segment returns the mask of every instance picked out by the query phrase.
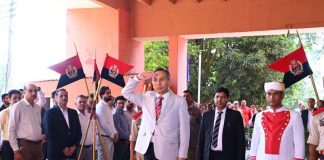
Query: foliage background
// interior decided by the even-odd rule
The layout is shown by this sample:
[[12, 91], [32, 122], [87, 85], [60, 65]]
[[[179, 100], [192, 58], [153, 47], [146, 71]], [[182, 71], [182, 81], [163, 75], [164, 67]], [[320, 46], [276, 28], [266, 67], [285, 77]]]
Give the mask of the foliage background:
[[[205, 103], [214, 97], [214, 90], [219, 86], [223, 86], [229, 88], [231, 93], [230, 97], [230, 101], [241, 100], [246, 100], [249, 104], [266, 105], [265, 96], [263, 86], [265, 81], [282, 81], [284, 74], [268, 69], [267, 66], [278, 59], [288, 54], [299, 47], [300, 43], [296, 35], [273, 35], [269, 36], [238, 37], [230, 38], [202, 39], [188, 40], [188, 50], [190, 69], [190, 81], [188, 85], [188, 89], [193, 91], [194, 97], [197, 97], [198, 69], [198, 56], [200, 52], [202, 56], [201, 93], [201, 102]], [[317, 84], [321, 84], [321, 77], [324, 73], [321, 69], [313, 67], [321, 63], [321, 55], [323, 58], [324, 44], [321, 43], [324, 38], [323, 33], [309, 33], [300, 35], [308, 58], [316, 80]], [[152, 70], [158, 67], [168, 68], [168, 41], [158, 41], [156, 42], [145, 42], [145, 71]], [[306, 78], [286, 90], [286, 97], [283, 104], [289, 108], [296, 108], [298, 101], [306, 101], [308, 97], [315, 97], [309, 78]]]

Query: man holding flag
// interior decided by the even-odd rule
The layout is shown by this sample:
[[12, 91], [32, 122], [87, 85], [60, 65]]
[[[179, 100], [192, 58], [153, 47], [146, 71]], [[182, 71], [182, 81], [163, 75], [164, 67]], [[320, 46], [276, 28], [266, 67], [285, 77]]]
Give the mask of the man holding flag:
[[264, 87], [266, 94], [266, 99], [270, 106], [269, 109], [259, 113], [256, 115], [254, 128], [252, 137], [250, 154], [251, 160], [303, 160], [305, 155], [305, 148], [304, 129], [301, 117], [297, 112], [291, 111], [283, 107], [282, 102], [284, 97], [284, 93], [285, 87], [283, 83], [277, 82], [266, 82]]

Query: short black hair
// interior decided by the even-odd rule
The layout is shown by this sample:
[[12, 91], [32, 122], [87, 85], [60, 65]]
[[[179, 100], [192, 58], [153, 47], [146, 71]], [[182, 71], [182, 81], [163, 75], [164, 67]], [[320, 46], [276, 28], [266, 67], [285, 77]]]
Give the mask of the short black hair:
[[192, 95], [192, 92], [189, 90], [186, 90], [182, 92], [185, 93], [190, 93], [188, 94]]
[[154, 73], [158, 71], [161, 71], [166, 73], [167, 74], [167, 78], [170, 79], [170, 73], [167, 69], [161, 68], [156, 68], [154, 71]]
[[87, 95], [87, 99], [90, 98], [94, 99], [92, 98], [94, 98], [94, 93], [91, 93], [88, 97]]
[[308, 100], [312, 100], [315, 101], [315, 99], [313, 98], [308, 98]]
[[13, 89], [14, 90], [10, 90], [8, 93], [8, 96], [11, 98], [13, 94], [17, 94], [21, 95], [21, 92], [19, 90]]
[[229, 95], [229, 90], [227, 88], [223, 87], [220, 87], [216, 89], [216, 93], [220, 93], [221, 92], [226, 93], [224, 94], [228, 97], [226, 98], [229, 98], [230, 93]]
[[51, 91], [51, 98], [55, 99], [53, 98], [55, 98], [56, 91], [55, 89], [52, 93]]
[[56, 98], [57, 97], [60, 91], [66, 91], [66, 92], [68, 91], [64, 88], [60, 88], [56, 90], [55, 93]]
[[7, 97], [5, 96], [9, 96], [7, 95], [9, 94], [5, 93], [1, 95], [3, 101], [5, 98]]
[[122, 100], [125, 101], [126, 99], [122, 96], [117, 96], [114, 100], [114, 105], [116, 105], [118, 100]]
[[99, 91], [99, 94], [101, 98], [102, 98], [102, 97], [106, 92], [107, 91], [111, 89], [107, 86], [102, 86]]
[[86, 96], [85, 96], [81, 94], [82, 95], [78, 95], [76, 98], [76, 100], [79, 98], [85, 98], [86, 100]]

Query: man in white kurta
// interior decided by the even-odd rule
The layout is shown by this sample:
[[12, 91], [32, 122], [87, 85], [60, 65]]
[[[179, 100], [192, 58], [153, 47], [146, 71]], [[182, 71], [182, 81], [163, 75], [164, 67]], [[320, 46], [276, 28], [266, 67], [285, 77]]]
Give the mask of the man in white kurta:
[[252, 160], [300, 160], [304, 159], [305, 154], [304, 129], [301, 117], [297, 112], [290, 111], [282, 106], [281, 102], [284, 97], [284, 84], [277, 82], [270, 82], [265, 84], [266, 98], [270, 105], [269, 109], [264, 111], [257, 114], [254, 127], [252, 138], [250, 156]]

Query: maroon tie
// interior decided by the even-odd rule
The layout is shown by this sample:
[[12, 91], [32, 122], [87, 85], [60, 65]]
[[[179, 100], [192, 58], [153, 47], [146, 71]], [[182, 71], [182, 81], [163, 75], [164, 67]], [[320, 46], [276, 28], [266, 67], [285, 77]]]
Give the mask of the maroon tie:
[[155, 105], [156, 119], [157, 121], [159, 119], [161, 112], [162, 103], [163, 97], [161, 96], [157, 98], [159, 99], [159, 100], [157, 104]]

